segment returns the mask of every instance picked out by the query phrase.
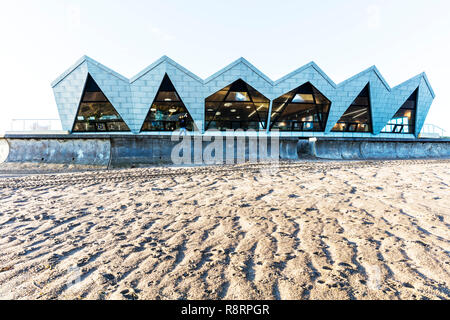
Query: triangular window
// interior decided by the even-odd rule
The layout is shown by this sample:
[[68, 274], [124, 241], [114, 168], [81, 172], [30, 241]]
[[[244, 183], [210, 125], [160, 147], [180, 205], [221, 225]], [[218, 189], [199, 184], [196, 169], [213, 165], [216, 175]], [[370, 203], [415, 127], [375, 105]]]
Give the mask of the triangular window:
[[225, 130], [228, 129], [253, 129], [257, 130], [266, 128], [267, 116], [268, 114], [269, 100], [249, 85], [242, 80], [238, 79], [230, 85], [218, 91], [206, 99], [205, 104], [205, 116], [206, 130], [211, 129]]
[[184, 104], [180, 98], [174, 86], [170, 80], [166, 73], [148, 113], [143, 125], [141, 131], [173, 131], [180, 128], [180, 124], [185, 125], [187, 130], [193, 130], [193, 120]]
[[418, 88], [413, 93], [399, 109], [394, 116], [382, 130], [383, 133], [393, 133], [414, 134], [415, 129], [416, 108], [417, 104]]
[[89, 73], [87, 79], [80, 104], [78, 110], [72, 132], [103, 132], [126, 131], [131, 131], [128, 127], [114, 107], [109, 101], [92, 77]]
[[332, 131], [337, 132], [372, 132], [371, 108], [370, 101], [370, 94], [369, 83], [360, 93], [333, 128]]
[[308, 82], [274, 100], [273, 102], [271, 118], [271, 129], [277, 129], [281, 131], [324, 131], [330, 108], [331, 102], [310, 83]]

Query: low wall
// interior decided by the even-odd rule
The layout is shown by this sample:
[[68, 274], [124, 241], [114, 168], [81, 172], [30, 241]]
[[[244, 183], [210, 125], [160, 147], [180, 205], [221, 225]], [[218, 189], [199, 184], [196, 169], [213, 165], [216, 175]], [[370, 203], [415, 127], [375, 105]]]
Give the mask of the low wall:
[[21, 163], [47, 163], [123, 167], [135, 165], [174, 163], [174, 158], [179, 160], [174, 164], [209, 164], [225, 162], [230, 163], [273, 159], [272, 152], [279, 155], [279, 159], [292, 160], [308, 158], [356, 160], [361, 159], [407, 159], [430, 158], [450, 158], [450, 140], [443, 140], [423, 141], [419, 140], [401, 141], [354, 139], [316, 139], [305, 140], [294, 138], [280, 138], [277, 144], [272, 146], [271, 139], [259, 140], [255, 137], [245, 137], [239, 144], [233, 137], [229, 138], [223, 137], [222, 143], [213, 136], [195, 136], [186, 144], [180, 146], [179, 141], [172, 141], [170, 136], [96, 135], [81, 135], [41, 136], [9, 136], [0, 139], [0, 162]]
[[[255, 137], [245, 137], [239, 145], [234, 138], [222, 137], [222, 142], [217, 144], [214, 136], [202, 137], [203, 136], [191, 137], [190, 144], [180, 145], [181, 141], [172, 141], [170, 136], [156, 136], [150, 135], [146, 136], [118, 135], [89, 135], [51, 136], [39, 135], [22, 136], [14, 135], [0, 139], [0, 162], [17, 162], [92, 165], [119, 167], [150, 164], [172, 164], [174, 158], [180, 159], [180, 163], [205, 164], [221, 163], [225, 160], [229, 163], [272, 159], [272, 151], [271, 138], [267, 139], [267, 145], [263, 143], [264, 148], [259, 147], [259, 143], [263, 142]], [[280, 159], [298, 159], [297, 146], [298, 139], [286, 138], [281, 138], [273, 151], [280, 154]], [[190, 152], [185, 153], [189, 148]]]
[[[113, 166], [126, 166], [132, 164], [163, 164], [168, 163], [201, 164], [223, 163], [225, 161], [232, 163], [248, 161], [269, 160], [272, 158], [272, 149], [271, 140], [267, 139], [266, 149], [258, 147], [261, 141], [254, 137], [246, 137], [241, 140], [242, 144], [237, 143], [236, 139], [223, 137], [219, 144], [215, 144], [216, 136], [201, 136], [191, 137], [190, 141], [185, 144], [179, 144], [183, 140], [172, 141], [170, 136], [129, 136], [125, 137], [111, 137], [111, 160], [110, 164]], [[298, 139], [282, 138], [277, 147], [280, 152], [280, 158], [285, 159], [298, 159], [298, 155], [296, 147]]]
[[346, 140], [322, 139], [314, 141], [304, 141], [299, 143], [299, 157], [310, 156], [323, 159], [349, 160], [366, 159], [415, 159], [438, 158], [450, 158], [450, 140], [440, 140], [436, 139], [431, 141], [426, 141], [414, 140], [408, 141], [364, 140]]
[[110, 143], [109, 139], [50, 139], [46, 138], [40, 139], [36, 138], [30, 139], [10, 139], [0, 139], [0, 147], [4, 162], [20, 162], [43, 163], [67, 163], [85, 165], [94, 165], [103, 166], [108, 165], [110, 158]]

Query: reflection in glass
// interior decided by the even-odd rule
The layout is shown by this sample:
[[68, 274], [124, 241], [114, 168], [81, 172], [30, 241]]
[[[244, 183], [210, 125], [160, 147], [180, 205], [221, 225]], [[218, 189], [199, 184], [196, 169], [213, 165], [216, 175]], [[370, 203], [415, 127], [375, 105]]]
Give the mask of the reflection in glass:
[[269, 104], [269, 100], [253, 88], [240, 79], [230, 85], [213, 94], [205, 100], [205, 118], [206, 130], [211, 129], [225, 130], [228, 129], [253, 129], [257, 130], [266, 128], [267, 119]]
[[350, 132], [372, 132], [370, 98], [369, 84], [368, 83], [351, 105], [342, 116], [333, 128], [332, 131], [339, 132], [339, 131]]
[[331, 103], [328, 99], [315, 88], [310, 82], [305, 84], [287, 93], [273, 101], [271, 120], [271, 129], [277, 129], [281, 131], [324, 131]]
[[192, 131], [193, 129], [193, 121], [187, 109], [181, 100], [175, 88], [166, 73], [162, 82], [155, 99], [152, 104], [142, 127], [141, 131], [173, 131], [180, 128], [179, 119], [187, 113], [186, 129]]
[[88, 74], [87, 80], [73, 128], [72, 132], [95, 132], [130, 131], [128, 127], [116, 110], [103, 93], [91, 76]]
[[418, 88], [414, 92], [400, 108], [394, 116], [382, 130], [383, 133], [394, 133], [413, 134], [415, 130], [415, 118], [416, 112], [417, 98]]

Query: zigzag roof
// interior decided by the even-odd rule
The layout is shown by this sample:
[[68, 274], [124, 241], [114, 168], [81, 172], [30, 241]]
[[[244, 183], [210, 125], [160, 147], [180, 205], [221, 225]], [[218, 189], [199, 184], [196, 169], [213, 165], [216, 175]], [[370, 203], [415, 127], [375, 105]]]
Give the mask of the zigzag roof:
[[[222, 69], [205, 79], [201, 78], [179, 64], [167, 56], [163, 56], [134, 76], [129, 79], [89, 57], [85, 55], [64, 72], [51, 83], [51, 86], [54, 87], [72, 72], [79, 67], [82, 63], [87, 62], [94, 64], [109, 73], [131, 84], [141, 77], [149, 72], [160, 64], [166, 62], [174, 66], [202, 84], [206, 84], [240, 63], [244, 64], [272, 86], [276, 86], [284, 81], [305, 70], [310, 67], [315, 69], [332, 87], [337, 89], [354, 80], [368, 73], [373, 72], [381, 81], [389, 92], [394, 88], [401, 86], [404, 82], [394, 87], [390, 87], [389, 85], [377, 68], [373, 66], [337, 84], [314, 62], [310, 62], [275, 81], [272, 80], [266, 75], [244, 58], [242, 56]], [[408, 81], [422, 76], [433, 98], [436, 96], [425, 73], [424, 72], [406, 81]]]

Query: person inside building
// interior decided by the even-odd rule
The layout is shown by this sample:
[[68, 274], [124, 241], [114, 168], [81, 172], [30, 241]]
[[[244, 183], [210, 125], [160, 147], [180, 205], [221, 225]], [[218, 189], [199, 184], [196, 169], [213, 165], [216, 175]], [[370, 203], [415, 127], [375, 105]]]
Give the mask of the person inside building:
[[187, 133], [186, 124], [187, 126], [187, 114], [185, 114], [179, 117], [180, 134], [181, 135], [186, 135]]

